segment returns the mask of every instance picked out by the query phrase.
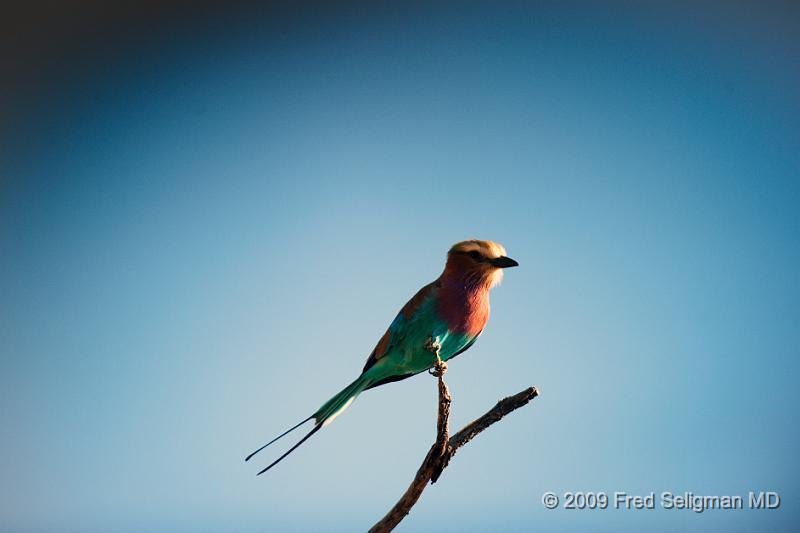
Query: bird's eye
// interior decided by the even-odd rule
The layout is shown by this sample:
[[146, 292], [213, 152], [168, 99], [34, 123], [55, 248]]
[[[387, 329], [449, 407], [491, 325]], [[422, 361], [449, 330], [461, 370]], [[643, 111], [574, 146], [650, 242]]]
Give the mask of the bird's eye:
[[475, 261], [479, 261], [482, 259], [482, 255], [477, 251], [472, 251], [467, 254]]

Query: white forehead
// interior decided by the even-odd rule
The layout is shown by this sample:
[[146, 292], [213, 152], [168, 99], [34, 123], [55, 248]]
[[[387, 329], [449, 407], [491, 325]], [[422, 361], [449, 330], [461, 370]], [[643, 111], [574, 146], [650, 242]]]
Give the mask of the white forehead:
[[503, 246], [495, 242], [482, 240], [469, 240], [457, 243], [451, 248], [450, 252], [466, 252], [477, 251], [483, 255], [490, 258], [495, 258], [505, 256], [506, 252]]

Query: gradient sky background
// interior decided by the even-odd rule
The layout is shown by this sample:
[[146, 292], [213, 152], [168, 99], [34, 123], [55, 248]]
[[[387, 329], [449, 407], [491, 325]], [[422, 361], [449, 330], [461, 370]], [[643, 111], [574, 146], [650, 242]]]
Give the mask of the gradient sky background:
[[[308, 414], [352, 379], [399, 308], [418, 288], [439, 275], [448, 246], [467, 237], [497, 239], [520, 264], [493, 293], [493, 316], [481, 340], [449, 367], [455, 430], [503, 397], [535, 384], [542, 396], [468, 444], [401, 525], [399, 531], [791, 531], [800, 519], [798, 377], [800, 366], [800, 12], [789, 3], [541, 4], [350, 4], [186, 7], [175, 2], [109, 9], [100, 2], [19, 7], [4, 22], [0, 141], [0, 471], [0, 529], [7, 531], [363, 531], [384, 514], [405, 489], [434, 437], [436, 386], [426, 375], [371, 391], [266, 477], [254, 474], [283, 448], [245, 465], [244, 455]], [[751, 490], [778, 490], [784, 503], [777, 511], [547, 511], [539, 501], [547, 490], [744, 494]]]

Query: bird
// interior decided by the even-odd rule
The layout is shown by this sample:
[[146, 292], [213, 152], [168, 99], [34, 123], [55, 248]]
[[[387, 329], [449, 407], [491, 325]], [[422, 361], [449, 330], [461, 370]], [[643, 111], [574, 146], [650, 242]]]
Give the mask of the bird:
[[448, 361], [469, 349], [483, 332], [490, 315], [489, 292], [502, 281], [504, 268], [519, 266], [518, 262], [506, 256], [505, 248], [500, 244], [486, 240], [465, 240], [455, 244], [449, 249], [444, 270], [437, 279], [421, 288], [401, 309], [368, 357], [361, 373], [355, 380], [327, 401], [313, 414], [248, 455], [245, 462], [270, 445], [309, 421], [314, 420], [314, 427], [290, 449], [257, 474], [263, 474], [275, 466], [323, 427], [329, 424], [349, 406], [364, 391], [389, 383], [406, 379]]

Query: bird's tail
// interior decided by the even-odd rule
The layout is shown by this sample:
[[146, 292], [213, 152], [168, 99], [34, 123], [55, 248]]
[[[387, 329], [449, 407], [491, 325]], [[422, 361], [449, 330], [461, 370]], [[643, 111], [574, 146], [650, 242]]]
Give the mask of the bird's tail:
[[363, 374], [349, 385], [322, 405], [319, 409], [313, 416], [317, 425], [324, 426], [330, 423], [354, 401], [357, 396], [371, 385], [371, 380], [367, 378]]
[[363, 374], [349, 385], [326, 402], [312, 415], [270, 441], [246, 457], [244, 461], [248, 461], [256, 454], [268, 446], [307, 422], [313, 419], [315, 423], [314, 428], [286, 452], [268, 466], [259, 472], [258, 475], [262, 474], [277, 464], [286, 457], [316, 432], [323, 427], [331, 422], [349, 406], [358, 395], [370, 386], [373, 380], [366, 378]]

